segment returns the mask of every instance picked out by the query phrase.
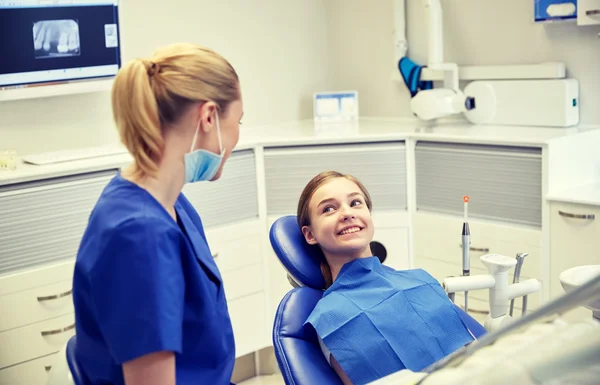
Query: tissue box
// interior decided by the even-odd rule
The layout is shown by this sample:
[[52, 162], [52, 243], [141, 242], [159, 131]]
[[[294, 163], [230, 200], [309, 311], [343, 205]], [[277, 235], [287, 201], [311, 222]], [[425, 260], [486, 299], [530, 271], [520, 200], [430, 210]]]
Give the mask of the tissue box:
[[535, 22], [547, 22], [565, 20], [577, 20], [577, 0], [534, 0], [534, 18]]

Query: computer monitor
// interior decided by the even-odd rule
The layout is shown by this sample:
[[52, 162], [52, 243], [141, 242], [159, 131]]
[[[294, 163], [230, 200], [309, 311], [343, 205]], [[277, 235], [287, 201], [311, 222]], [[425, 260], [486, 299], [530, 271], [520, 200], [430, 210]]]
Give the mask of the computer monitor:
[[0, 0], [0, 92], [9, 90], [110, 78], [115, 76], [121, 65], [118, 10], [118, 0]]

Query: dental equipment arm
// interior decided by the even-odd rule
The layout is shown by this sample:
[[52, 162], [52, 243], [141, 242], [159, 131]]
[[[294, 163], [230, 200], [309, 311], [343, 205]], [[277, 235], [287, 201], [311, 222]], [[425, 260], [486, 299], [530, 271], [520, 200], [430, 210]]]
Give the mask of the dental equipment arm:
[[528, 295], [540, 290], [540, 284], [538, 280], [532, 279], [515, 284], [509, 285], [508, 280], [508, 271], [517, 264], [516, 260], [502, 255], [494, 254], [486, 254], [480, 258], [481, 262], [487, 267], [489, 274], [471, 276], [451, 277], [444, 278], [442, 285], [446, 293], [466, 292], [476, 290], [489, 289], [489, 295], [490, 311], [485, 321], [484, 327], [489, 331], [497, 330], [513, 318], [508, 314], [508, 305], [509, 301], [520, 296]]
[[430, 120], [464, 112], [475, 108], [475, 98], [466, 96], [459, 88], [458, 67], [456, 63], [443, 63], [443, 14], [440, 0], [422, 0], [426, 11], [429, 28], [429, 32], [428, 67], [433, 70], [443, 71], [444, 75], [444, 79], [443, 88], [439, 89], [423, 90], [419, 91], [411, 100], [411, 111], [421, 119], [426, 120]]

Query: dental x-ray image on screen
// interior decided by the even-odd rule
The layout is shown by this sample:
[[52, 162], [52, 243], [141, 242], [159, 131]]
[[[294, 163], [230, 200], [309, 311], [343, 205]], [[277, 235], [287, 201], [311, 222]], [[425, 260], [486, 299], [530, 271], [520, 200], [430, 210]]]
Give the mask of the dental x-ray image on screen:
[[33, 26], [33, 38], [35, 54], [36, 59], [47, 58], [76, 56], [80, 56], [80, 45], [79, 26], [76, 20], [71, 19], [69, 20], [47, 20], [35, 22]]

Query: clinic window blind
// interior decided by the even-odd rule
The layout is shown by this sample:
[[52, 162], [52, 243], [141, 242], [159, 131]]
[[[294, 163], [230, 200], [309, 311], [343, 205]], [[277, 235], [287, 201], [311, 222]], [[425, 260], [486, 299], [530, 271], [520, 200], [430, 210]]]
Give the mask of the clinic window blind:
[[333, 170], [354, 175], [363, 183], [370, 193], [373, 203], [374, 212], [389, 210], [406, 210], [406, 154], [404, 142], [339, 145], [303, 146], [283, 149], [279, 148], [265, 149], [265, 171], [267, 206], [268, 215], [283, 215], [296, 214], [297, 205], [302, 190], [311, 179], [322, 171]]
[[249, 219], [258, 218], [257, 178], [255, 156], [253, 150], [240, 150], [232, 153], [225, 165], [220, 179], [213, 182], [201, 182], [185, 185], [182, 192], [199, 213], [204, 227], [214, 227]]
[[425, 142], [418, 142], [415, 149], [416, 175], [416, 188], [417, 210], [424, 211], [463, 215], [463, 206], [462, 197], [468, 194], [471, 198], [468, 211], [469, 217], [494, 220], [537, 227], [541, 227], [542, 175], [542, 156], [540, 148]]
[[0, 274], [65, 259], [74, 259], [82, 236], [93, 208], [103, 189], [112, 177], [116, 174], [116, 170], [56, 178], [4, 186], [0, 186]]

